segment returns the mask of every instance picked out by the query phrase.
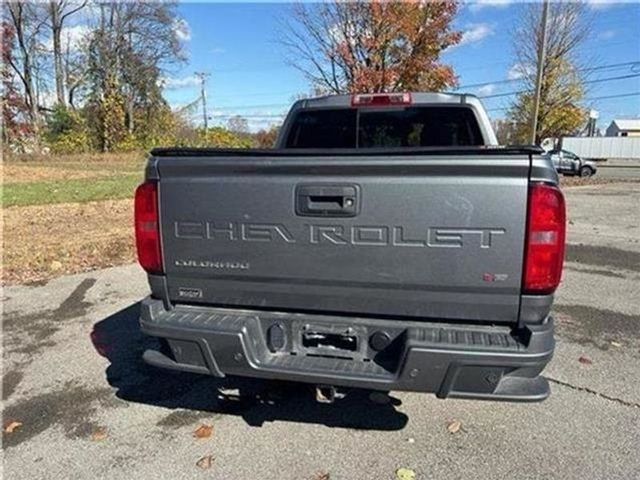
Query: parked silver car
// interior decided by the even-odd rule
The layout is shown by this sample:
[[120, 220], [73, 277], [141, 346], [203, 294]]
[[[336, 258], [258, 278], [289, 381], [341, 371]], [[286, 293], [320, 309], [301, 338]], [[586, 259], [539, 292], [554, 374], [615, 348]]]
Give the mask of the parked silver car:
[[567, 150], [550, 150], [546, 155], [550, 157], [558, 173], [562, 173], [564, 175], [587, 177], [594, 175], [597, 170], [597, 166], [595, 162], [586, 160]]

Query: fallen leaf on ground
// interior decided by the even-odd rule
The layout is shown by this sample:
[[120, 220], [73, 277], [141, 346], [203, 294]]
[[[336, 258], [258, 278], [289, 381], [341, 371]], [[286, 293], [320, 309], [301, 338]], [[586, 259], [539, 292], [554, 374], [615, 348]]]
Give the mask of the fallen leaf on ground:
[[318, 472], [314, 475], [313, 480], [330, 480], [330, 474], [327, 472]]
[[23, 425], [23, 423], [18, 421], [12, 421], [6, 425], [4, 429], [6, 433], [12, 433]]
[[610, 344], [615, 347], [622, 347], [622, 344], [618, 342], [614, 341], [611, 341]]
[[201, 469], [206, 470], [211, 468], [213, 464], [214, 459], [212, 455], [206, 455], [198, 460], [196, 463], [196, 466]]
[[203, 424], [198, 427], [194, 432], [194, 437], [201, 439], [208, 438], [212, 435], [213, 431], [213, 426]]
[[593, 361], [589, 358], [585, 356], [580, 356], [578, 360], [581, 363], [586, 365], [590, 365], [593, 364]]
[[452, 434], [454, 434], [458, 432], [462, 429], [462, 423], [458, 420], [453, 420], [447, 424], [447, 431]]
[[92, 432], [91, 439], [93, 441], [100, 441], [105, 440], [108, 436], [107, 429], [104, 427], [98, 427]]
[[399, 468], [396, 472], [395, 471], [397, 480], [415, 480], [416, 476], [416, 474], [414, 470], [403, 468]]

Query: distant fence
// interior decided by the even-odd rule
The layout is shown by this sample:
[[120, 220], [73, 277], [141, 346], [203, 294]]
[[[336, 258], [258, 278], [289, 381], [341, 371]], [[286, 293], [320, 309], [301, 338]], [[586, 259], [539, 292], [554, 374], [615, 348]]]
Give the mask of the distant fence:
[[612, 160], [610, 159], [625, 160], [630, 159], [640, 160], [640, 137], [563, 137], [560, 142], [561, 148], [572, 152], [581, 157], [586, 159], [603, 160]]

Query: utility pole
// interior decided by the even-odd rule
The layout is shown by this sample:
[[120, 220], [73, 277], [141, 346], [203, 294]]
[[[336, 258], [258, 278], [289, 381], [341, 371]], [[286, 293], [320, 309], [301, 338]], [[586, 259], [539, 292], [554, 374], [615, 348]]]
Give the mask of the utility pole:
[[533, 114], [531, 129], [531, 144], [535, 144], [536, 140], [538, 123], [538, 119], [540, 104], [541, 88], [543, 72], [543, 67], [546, 55], [547, 33], [547, 25], [548, 9], [549, 5], [548, 0], [544, 0], [542, 7], [541, 26], [541, 40], [538, 51], [537, 71], [536, 82], [536, 87], [534, 99]]
[[210, 74], [203, 72], [195, 72], [195, 75], [200, 79], [201, 85], [201, 95], [203, 114], [204, 127], [205, 131], [208, 129], [208, 121], [206, 99], [206, 78], [210, 76]]

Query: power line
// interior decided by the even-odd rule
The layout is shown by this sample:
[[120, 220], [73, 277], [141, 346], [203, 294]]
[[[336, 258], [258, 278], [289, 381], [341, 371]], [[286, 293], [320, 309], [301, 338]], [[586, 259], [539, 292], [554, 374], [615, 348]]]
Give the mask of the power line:
[[[239, 110], [253, 108], [287, 108], [291, 103], [273, 103], [271, 104], [237, 105], [225, 106], [216, 107], [219, 110]], [[580, 69], [577, 71], [595, 71], [623, 67], [628, 66], [632, 67], [637, 65], [640, 66], [640, 60], [599, 66]], [[465, 88], [471, 88], [497, 84], [505, 84], [519, 81], [522, 79], [505, 79], [461, 86], [455, 89], [456, 91]], [[275, 95], [295, 94], [292, 92], [274, 92], [272, 93], [265, 92], [261, 93], [255, 93], [241, 94], [242, 97], [254, 97]], [[602, 79], [588, 80], [582, 83], [597, 83], [626, 78], [632, 78], [638, 75], [628, 75], [630, 76], [612, 77]], [[479, 98], [497, 98], [526, 92], [526, 90], [510, 92], [482, 96]], [[200, 97], [197, 101], [201, 101]]]
[[[512, 79], [504, 79], [473, 84], [463, 85], [455, 88], [454, 90], [457, 91], [463, 89], [480, 87], [490, 85], [503, 84], [517, 82], [522, 80], [522, 77], [518, 78]], [[633, 67], [639, 65], [640, 67], [640, 61], [633, 61], [631, 62], [626, 62], [614, 64], [605, 65], [596, 67], [592, 67], [577, 69], [577, 71], [582, 72], [595, 71], [608, 69], [617, 68], [628, 66]]]
[[262, 108], [273, 108], [286, 107], [290, 106], [290, 103], [278, 103], [274, 104], [267, 104], [249, 105], [227, 106], [220, 106], [215, 109], [217, 110], [237, 110], [241, 109]]
[[601, 79], [596, 79], [584, 81], [585, 84], [599, 83], [607, 81], [621, 80], [623, 79], [634, 78], [640, 76], [640, 72], [639, 74], [633, 74], [621, 76], [605, 78]]
[[[248, 109], [271, 108], [278, 108], [282, 107], [285, 108], [291, 105], [288, 103], [276, 103], [274, 104], [264, 104], [220, 106], [215, 109], [220, 110], [241, 110]], [[640, 77], [640, 73], [634, 74], [590, 80], [583, 82], [585, 84], [601, 83], [606, 82]], [[479, 96], [479, 98], [485, 99], [509, 96], [528, 92], [530, 90], [519, 90], [517, 91], [505, 92], [503, 93]], [[234, 115], [228, 114], [231, 116], [236, 116]]]
[[504, 92], [506, 93], [488, 95], [484, 96], [480, 96], [477, 98], [487, 99], [491, 98], [495, 98], [509, 96], [525, 93], [531, 92], [531, 90], [518, 90], [520, 91]]
[[637, 61], [624, 62], [616, 64], [612, 64], [594, 67], [590, 67], [586, 68], [578, 69], [578, 71], [593, 71], [611, 68], [620, 67], [630, 66], [633, 72], [633, 70], [634, 66], [640, 66], [640, 60], [635, 60]]
[[[223, 118], [233, 118], [239, 116], [243, 118], [280, 118], [285, 117], [288, 113], [272, 114], [264, 114], [254, 113], [245, 115], [237, 114], [219, 114], [216, 113], [208, 115], [208, 119]], [[191, 117], [195, 119], [200, 113], [192, 113]]]
[[[633, 74], [621, 76], [598, 79], [588, 80], [581, 83], [585, 84], [602, 83], [604, 82], [620, 80], [632, 78], [640, 77], [640, 73], [638, 74]], [[518, 94], [530, 92], [530, 90], [517, 90], [519, 91], [503, 92], [505, 93], [487, 95], [483, 96], [479, 96], [479, 98], [486, 99], [491, 98], [495, 98], [509, 96]]]
[[[294, 68], [282, 62], [269, 62], [258, 66], [254, 65], [248, 68], [238, 67], [215, 69], [215, 75], [222, 74], [247, 73], [283, 70]], [[490, 66], [507, 65], [511, 63], [511, 61], [501, 61], [485, 64], [482, 66], [478, 65], [467, 67], [463, 66], [455, 69], [459, 71], [470, 71], [484, 69]], [[623, 40], [624, 41], [608, 42], [600, 42], [596, 49], [623, 44], [631, 43], [631, 41]], [[463, 89], [467, 87], [459, 87]], [[601, 67], [594, 67], [597, 69]]]
[[[588, 102], [592, 101], [610, 99], [619, 98], [623, 98], [635, 96], [640, 96], [640, 92], [631, 92], [627, 93], [619, 94], [600, 96], [588, 98], [583, 99], [582, 102]], [[488, 111], [504, 111], [509, 109], [511, 107], [500, 107], [498, 108], [492, 108], [486, 110]]]
[[[289, 107], [290, 103], [277, 103], [273, 104], [234, 105], [221, 106], [217, 107], [217, 110], [240, 110], [266, 108], [285, 108]], [[638, 74], [632, 74], [584, 81], [585, 84], [600, 83], [639, 77], [640, 73]], [[530, 90], [518, 90], [509, 92], [480, 96], [478, 98], [486, 99], [504, 97], [528, 92]], [[255, 117], [271, 117], [276, 118], [284, 116], [284, 114], [249, 114], [241, 116], [250, 118]], [[212, 115], [208, 115], [208, 118], [217, 117], [230, 117], [238, 115], [236, 114], [214, 114]], [[635, 64], [640, 62], [627, 62], [624, 64]], [[604, 67], [592, 67], [595, 68], [605, 68]], [[600, 99], [600, 97], [596, 97], [593, 99]], [[493, 111], [497, 109], [489, 109]]]
[[[278, 103], [274, 104], [264, 104], [242, 105], [221, 106], [217, 107], [217, 110], [241, 110], [248, 109], [271, 108], [278, 108], [282, 107], [285, 108], [291, 105], [288, 103]], [[584, 84], [601, 83], [609, 81], [613, 81], [626, 79], [640, 77], [640, 73], [638, 74], [634, 74], [590, 80], [583, 82]], [[529, 90], [517, 90], [519, 91], [514, 91], [481, 96], [478, 97], [483, 99], [496, 98], [514, 95], [529, 92]], [[230, 116], [234, 116], [236, 115], [228, 114]], [[225, 114], [221, 114], [220, 116]]]
[[632, 93], [618, 94], [614, 95], [610, 95], [595, 97], [590, 98], [584, 100], [586, 101], [601, 100], [605, 99], [620, 98], [627, 97], [636, 96], [640, 95], [640, 92], [634, 92]]
[[[252, 118], [283, 118], [288, 114], [258, 114], [240, 115], [243, 118], [251, 119]], [[208, 118], [233, 118], [239, 115], [228, 114], [213, 114]]]

